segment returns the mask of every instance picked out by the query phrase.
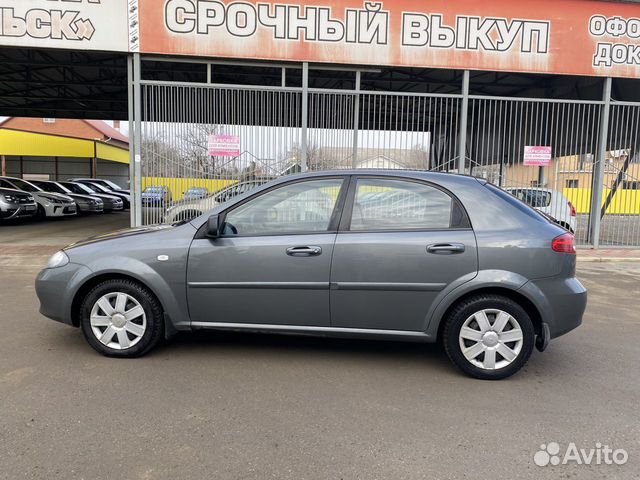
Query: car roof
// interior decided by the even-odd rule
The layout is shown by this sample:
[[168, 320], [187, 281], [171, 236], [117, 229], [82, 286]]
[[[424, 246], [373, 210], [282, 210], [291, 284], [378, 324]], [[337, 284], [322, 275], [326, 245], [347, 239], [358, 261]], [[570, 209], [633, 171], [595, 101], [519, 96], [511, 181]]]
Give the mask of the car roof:
[[419, 179], [437, 182], [445, 179], [450, 182], [458, 182], [462, 184], [471, 181], [483, 183], [487, 183], [486, 179], [479, 177], [464, 174], [418, 170], [402, 169], [338, 169], [334, 170], [329, 170], [299, 173], [280, 177], [276, 180], [284, 179], [305, 178], [328, 176], [373, 176], [394, 177]]

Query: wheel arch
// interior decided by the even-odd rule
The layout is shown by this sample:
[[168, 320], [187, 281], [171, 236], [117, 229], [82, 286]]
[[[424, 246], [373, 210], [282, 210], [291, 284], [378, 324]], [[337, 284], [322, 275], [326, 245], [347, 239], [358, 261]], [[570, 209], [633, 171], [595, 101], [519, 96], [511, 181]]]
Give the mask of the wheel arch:
[[542, 315], [538, 307], [526, 296], [516, 290], [506, 287], [491, 286], [474, 289], [465, 292], [451, 301], [440, 318], [437, 331], [437, 342], [441, 341], [446, 321], [452, 310], [460, 303], [474, 296], [491, 294], [505, 297], [519, 304], [527, 313], [530, 317], [532, 321], [536, 335], [540, 334], [542, 330]]
[[92, 289], [104, 281], [113, 280], [125, 280], [132, 281], [139, 284], [149, 291], [156, 299], [165, 313], [165, 324], [167, 323], [166, 318], [166, 310], [164, 305], [157, 292], [145, 282], [134, 276], [116, 272], [105, 272], [89, 278], [77, 289], [74, 295], [71, 306], [71, 319], [74, 327], [80, 327], [80, 308], [85, 297]]

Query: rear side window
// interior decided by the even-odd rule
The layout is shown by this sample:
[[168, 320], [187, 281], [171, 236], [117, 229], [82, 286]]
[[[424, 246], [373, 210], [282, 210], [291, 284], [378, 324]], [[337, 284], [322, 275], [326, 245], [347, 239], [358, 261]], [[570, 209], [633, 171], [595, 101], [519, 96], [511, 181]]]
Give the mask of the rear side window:
[[454, 201], [448, 194], [434, 187], [420, 183], [398, 180], [376, 179], [358, 179], [355, 194], [350, 227], [350, 231], [381, 230], [442, 229], [447, 229], [451, 227]]
[[509, 193], [492, 184], [488, 183], [485, 185], [489, 190], [524, 214], [542, 223], [552, 223], [547, 218], [530, 206]]

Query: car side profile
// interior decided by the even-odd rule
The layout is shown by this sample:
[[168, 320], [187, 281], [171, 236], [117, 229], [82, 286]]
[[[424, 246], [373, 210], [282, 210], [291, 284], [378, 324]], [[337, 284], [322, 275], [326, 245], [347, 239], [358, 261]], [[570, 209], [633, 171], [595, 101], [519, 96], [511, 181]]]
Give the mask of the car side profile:
[[59, 181], [58, 184], [75, 194], [82, 195], [86, 195], [101, 200], [103, 204], [103, 212], [122, 211], [124, 208], [124, 204], [121, 198], [116, 196], [98, 192], [87, 185], [81, 183], [68, 181]]
[[144, 354], [177, 331], [212, 329], [443, 343], [450, 360], [466, 374], [481, 379], [505, 379], [522, 368], [535, 348], [543, 352], [550, 341], [580, 325], [586, 304], [586, 290], [575, 276], [576, 262], [574, 236], [511, 195], [479, 178], [444, 173], [371, 170], [345, 170], [299, 174], [280, 178], [234, 198], [188, 222], [120, 231], [79, 242], [56, 253], [35, 281], [43, 315], [80, 328], [89, 344], [102, 355], [133, 358]]

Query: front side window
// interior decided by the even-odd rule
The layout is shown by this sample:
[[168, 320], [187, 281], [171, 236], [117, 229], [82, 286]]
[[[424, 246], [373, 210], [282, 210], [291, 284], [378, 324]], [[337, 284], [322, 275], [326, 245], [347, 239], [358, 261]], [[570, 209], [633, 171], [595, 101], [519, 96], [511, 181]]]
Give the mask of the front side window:
[[328, 230], [343, 181], [342, 179], [322, 179], [293, 183], [269, 191], [241, 205], [228, 213], [225, 218], [225, 235], [276, 235], [290, 233], [302, 233], [323, 232]]
[[398, 180], [376, 179], [358, 179], [357, 184], [351, 220], [350, 231], [375, 230], [445, 229], [450, 228], [453, 205], [452, 199], [449, 195], [434, 187], [420, 183]]

